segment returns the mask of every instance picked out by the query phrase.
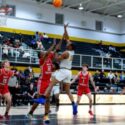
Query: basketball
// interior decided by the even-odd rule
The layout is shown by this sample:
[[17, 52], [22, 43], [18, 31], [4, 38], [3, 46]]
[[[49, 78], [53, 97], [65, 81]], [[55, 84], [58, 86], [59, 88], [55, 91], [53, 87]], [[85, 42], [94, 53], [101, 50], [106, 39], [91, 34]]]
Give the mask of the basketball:
[[57, 8], [61, 7], [62, 5], [62, 0], [53, 0], [53, 6]]

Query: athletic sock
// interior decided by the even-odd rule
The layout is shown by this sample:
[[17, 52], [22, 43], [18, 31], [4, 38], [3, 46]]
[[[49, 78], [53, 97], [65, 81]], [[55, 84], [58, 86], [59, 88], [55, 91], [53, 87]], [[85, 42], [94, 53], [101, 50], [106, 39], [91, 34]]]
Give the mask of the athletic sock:
[[73, 101], [72, 104], [73, 105], [76, 103]]

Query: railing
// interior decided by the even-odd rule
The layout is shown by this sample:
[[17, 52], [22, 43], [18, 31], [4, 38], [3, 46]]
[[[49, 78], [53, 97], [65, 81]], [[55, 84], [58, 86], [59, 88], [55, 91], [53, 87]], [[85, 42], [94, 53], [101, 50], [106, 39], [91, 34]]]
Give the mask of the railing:
[[[82, 67], [82, 63], [83, 64], [87, 63], [90, 67], [90, 68], [99, 69], [118, 70], [125, 70], [125, 59], [121, 58], [109, 58], [97, 56], [89, 55], [76, 54], [74, 57], [73, 63], [73, 67]], [[37, 64], [38, 66], [38, 58], [37, 54], [39, 51], [40, 50], [24, 49], [15, 49], [17, 48], [8, 47], [4, 46], [6, 47], [0, 47], [0, 61], [5, 60], [3, 59], [7, 58], [11, 61], [10, 62], [26, 64]]]

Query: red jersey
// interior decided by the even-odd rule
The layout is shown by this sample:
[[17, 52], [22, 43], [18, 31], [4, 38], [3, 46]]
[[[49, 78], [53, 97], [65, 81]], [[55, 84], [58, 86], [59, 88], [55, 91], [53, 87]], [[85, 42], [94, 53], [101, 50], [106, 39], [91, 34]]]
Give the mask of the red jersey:
[[0, 68], [0, 84], [5, 85], [7, 85], [10, 78], [11, 77], [12, 77], [14, 73], [12, 72], [14, 71], [8, 70], [10, 71], [6, 71], [3, 67], [1, 70]]
[[78, 83], [79, 87], [89, 87], [89, 81], [90, 77], [88, 72], [86, 75], [83, 75], [82, 70], [79, 75], [79, 85]]
[[42, 77], [41, 75], [41, 80], [50, 80], [52, 72], [53, 67], [52, 60], [54, 57], [54, 53], [51, 52], [45, 60], [40, 59], [39, 62], [41, 67], [41, 71]]

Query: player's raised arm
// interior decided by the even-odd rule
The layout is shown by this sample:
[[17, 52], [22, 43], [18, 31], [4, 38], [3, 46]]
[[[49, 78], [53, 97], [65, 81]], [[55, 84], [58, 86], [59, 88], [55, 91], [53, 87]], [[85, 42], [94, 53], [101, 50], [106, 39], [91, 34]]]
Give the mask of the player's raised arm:
[[71, 44], [71, 43], [67, 29], [67, 28], [69, 25], [70, 24], [66, 24], [65, 26], [64, 24], [64, 37], [67, 42], [67, 44]]
[[53, 51], [56, 45], [56, 40], [54, 38], [52, 46], [49, 48], [46, 54], [46, 55], [50, 53], [52, 51]]
[[65, 24], [64, 27], [64, 33], [62, 38], [58, 44], [56, 46], [56, 50], [60, 50], [61, 49], [62, 43], [64, 39], [67, 40], [69, 39], [69, 36], [67, 30], [68, 24]]
[[43, 61], [44, 60], [45, 60], [49, 54], [53, 51], [56, 45], [56, 43], [55, 38], [52, 45], [45, 54], [41, 57]]

